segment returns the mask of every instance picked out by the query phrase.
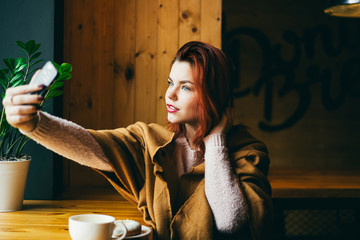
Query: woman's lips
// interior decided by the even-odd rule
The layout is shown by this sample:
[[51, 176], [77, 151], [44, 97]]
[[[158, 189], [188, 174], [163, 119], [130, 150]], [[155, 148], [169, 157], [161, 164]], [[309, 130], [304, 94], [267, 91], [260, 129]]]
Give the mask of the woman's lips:
[[167, 110], [169, 113], [173, 113], [178, 111], [180, 110], [172, 105], [168, 104], [167, 105]]

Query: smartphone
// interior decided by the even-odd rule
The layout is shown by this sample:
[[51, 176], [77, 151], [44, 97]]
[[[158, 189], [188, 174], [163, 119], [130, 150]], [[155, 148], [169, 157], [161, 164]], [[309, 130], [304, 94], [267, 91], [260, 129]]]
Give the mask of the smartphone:
[[44, 88], [41, 90], [37, 92], [31, 93], [34, 94], [38, 94], [44, 96], [46, 96], [45, 95], [52, 83], [56, 78], [58, 74], [58, 72], [54, 65], [50, 62], [52, 61], [47, 61], [39, 73], [34, 80], [32, 80], [30, 84], [32, 85], [36, 84], [37, 85], [44, 85]]

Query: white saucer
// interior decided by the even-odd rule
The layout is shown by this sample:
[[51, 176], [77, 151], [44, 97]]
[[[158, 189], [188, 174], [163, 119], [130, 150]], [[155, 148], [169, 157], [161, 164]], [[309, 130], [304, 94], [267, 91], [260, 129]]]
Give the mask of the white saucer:
[[137, 235], [129, 236], [128, 236], [123, 239], [134, 239], [146, 236], [150, 234], [151, 233], [151, 229], [149, 227], [142, 225], [141, 228], [141, 233]]

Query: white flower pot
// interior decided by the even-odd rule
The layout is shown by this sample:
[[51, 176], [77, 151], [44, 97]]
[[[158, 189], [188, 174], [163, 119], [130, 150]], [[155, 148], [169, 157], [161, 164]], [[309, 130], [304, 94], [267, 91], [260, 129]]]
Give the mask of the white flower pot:
[[0, 161], [0, 212], [5, 212], [18, 210], [22, 208], [25, 189], [28, 172], [29, 166], [31, 159], [30, 160], [12, 161]]

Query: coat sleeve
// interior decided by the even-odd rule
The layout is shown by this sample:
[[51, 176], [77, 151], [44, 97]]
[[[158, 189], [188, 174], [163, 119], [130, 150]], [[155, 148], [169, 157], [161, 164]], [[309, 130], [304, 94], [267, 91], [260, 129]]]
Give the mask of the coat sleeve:
[[271, 235], [273, 223], [273, 209], [271, 197], [271, 187], [267, 177], [270, 162], [266, 146], [261, 142], [253, 138], [247, 133], [243, 133], [246, 137], [234, 147], [231, 152], [232, 165], [235, 172], [238, 176], [242, 191], [246, 201], [249, 227], [250, 233], [253, 239], [271, 239]]
[[144, 185], [145, 173], [145, 165], [144, 161], [145, 147], [144, 135], [142, 128], [138, 125], [134, 124], [126, 128], [120, 128], [112, 130], [104, 130], [98, 131], [92, 130], [88, 130], [89, 132], [99, 144], [110, 163], [113, 170], [113, 172], [99, 171], [115, 188], [118, 192], [130, 201], [137, 204], [139, 197], [139, 192]]

